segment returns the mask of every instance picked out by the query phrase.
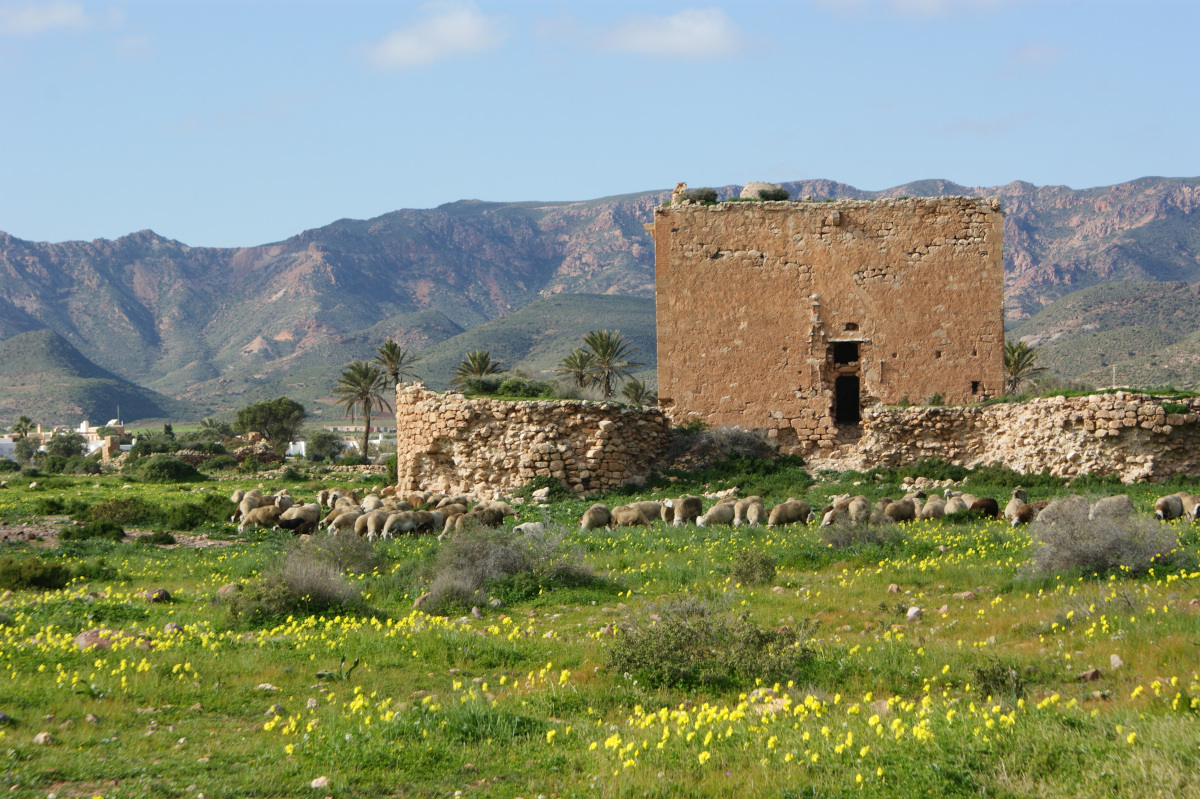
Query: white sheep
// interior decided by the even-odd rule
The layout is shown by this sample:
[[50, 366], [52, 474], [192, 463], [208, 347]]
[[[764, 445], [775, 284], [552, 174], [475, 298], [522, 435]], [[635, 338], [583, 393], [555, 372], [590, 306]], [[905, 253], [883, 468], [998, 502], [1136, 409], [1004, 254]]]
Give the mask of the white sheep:
[[1128, 519], [1134, 513], [1134, 506], [1130, 497], [1124, 493], [1098, 499], [1090, 508], [1088, 518], [1094, 520], [1099, 518], [1120, 519]]
[[734, 504], [734, 513], [733, 526], [740, 526], [743, 524], [756, 524], [748, 519], [753, 508], [759, 508], [754, 513], [760, 524], [765, 514], [765, 507], [761, 496], [750, 496], [736, 501]]
[[734, 519], [735, 511], [734, 503], [726, 503], [721, 502], [711, 507], [708, 512], [695, 521], [698, 527], [706, 527], [719, 524], [722, 525], [731, 525]]

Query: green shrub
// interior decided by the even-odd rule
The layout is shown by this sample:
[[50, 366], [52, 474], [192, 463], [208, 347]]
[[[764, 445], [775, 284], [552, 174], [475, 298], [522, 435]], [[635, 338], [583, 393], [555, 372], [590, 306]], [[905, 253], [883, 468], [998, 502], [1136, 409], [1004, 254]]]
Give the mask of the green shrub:
[[282, 470], [276, 479], [285, 482], [301, 482], [307, 480], [306, 476], [292, 465], [289, 464]]
[[944, 406], [944, 397], [940, 392], [932, 395], [927, 399], [925, 404], [929, 406]]
[[61, 564], [47, 563], [37, 558], [31, 557], [18, 559], [10, 556], [0, 557], [0, 589], [10, 590], [14, 591], [33, 588], [48, 590], [58, 590], [64, 588], [72, 577], [71, 571]]
[[154, 454], [147, 458], [141, 458], [129, 461], [122, 471], [131, 474], [144, 482], [153, 483], [166, 483], [200, 481], [208, 479], [192, 466], [180, 459], [166, 454]]
[[77, 519], [85, 518], [90, 521], [132, 525], [150, 523], [159, 515], [159, 509], [145, 500], [137, 497], [106, 499], [92, 506], [83, 514], [76, 515]]
[[209, 493], [196, 500], [188, 501], [167, 507], [156, 515], [156, 520], [167, 529], [186, 531], [212, 524], [221, 524], [227, 521], [231, 506], [227, 498], [213, 493]]
[[240, 474], [246, 474], [248, 475], [257, 474], [261, 467], [256, 457], [250, 453], [238, 466], [236, 471]]
[[222, 471], [232, 469], [236, 469], [239, 465], [237, 460], [233, 457], [228, 455], [219, 455], [208, 460], [203, 464], [204, 468], [213, 471]]
[[96, 539], [101, 539], [113, 541], [121, 541], [125, 535], [124, 529], [115, 523], [104, 521], [95, 521], [82, 525], [74, 525], [63, 527], [59, 533], [59, 539], [69, 541], [82, 541]]
[[365, 457], [361, 455], [347, 455], [338, 459], [337, 464], [343, 466], [360, 466], [369, 464], [369, 460]]
[[758, 549], [743, 549], [736, 555], [730, 570], [730, 575], [736, 583], [744, 585], [758, 585], [771, 582], [775, 577], [777, 572], [775, 560]]
[[608, 651], [606, 667], [617, 675], [627, 673], [653, 688], [703, 688], [722, 690], [751, 685], [760, 680], [767, 684], [799, 678], [805, 662], [812, 658], [812, 652], [806, 643], [807, 624], [799, 631], [758, 628], [747, 616], [715, 611], [702, 600], [686, 599], [655, 607], [659, 621], [638, 621], [631, 629], [616, 637]]
[[462, 392], [466, 395], [492, 395], [497, 394], [501, 385], [505, 380], [505, 378], [499, 377], [469, 377], [463, 379], [462, 386]]
[[48, 455], [41, 460], [41, 466], [44, 471], [50, 474], [61, 474], [65, 472], [69, 458], [57, 455]]
[[787, 201], [790, 197], [790, 192], [780, 187], [773, 187], [759, 190], [758, 194], [760, 199], [766, 201]]
[[539, 381], [520, 376], [513, 376], [504, 379], [497, 388], [495, 392], [498, 396], [511, 397], [553, 397], [557, 385], [552, 381]]
[[1172, 403], [1164, 402], [1161, 406], [1165, 414], [1185, 414], [1190, 412], [1190, 408], [1186, 405], [1178, 403]]
[[394, 486], [398, 484], [398, 457], [394, 454], [388, 457], [385, 463], [386, 475], [386, 484]]
[[76, 498], [64, 500], [57, 497], [39, 497], [34, 500], [32, 507], [35, 513], [41, 516], [75, 515], [87, 512], [88, 508], [86, 503]]
[[690, 189], [685, 192], [683, 199], [703, 203], [715, 203], [718, 198], [717, 191], [713, 188], [703, 187], [701, 188]]
[[21, 477], [35, 479], [41, 476], [42, 472], [37, 466], [27, 466], [21, 469]]
[[160, 530], [154, 532], [149, 535], [137, 538], [137, 543], [143, 545], [173, 545], [177, 543], [175, 536], [169, 532]]
[[0, 456], [0, 474], [16, 472], [20, 471], [20, 465], [14, 461]]
[[700, 417], [696, 416], [689, 418], [675, 428], [677, 433], [687, 436], [695, 434], [709, 429], [708, 423]]

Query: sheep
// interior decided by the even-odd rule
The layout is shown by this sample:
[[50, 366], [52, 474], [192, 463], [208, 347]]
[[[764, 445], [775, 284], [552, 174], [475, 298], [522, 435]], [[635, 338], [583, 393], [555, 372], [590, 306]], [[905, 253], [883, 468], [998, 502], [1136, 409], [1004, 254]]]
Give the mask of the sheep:
[[941, 497], [934, 496], [925, 503], [916, 517], [921, 520], [930, 520], [943, 518], [945, 514], [945, 502]]
[[1021, 524], [1028, 524], [1037, 519], [1039, 515], [1050, 503], [1046, 500], [1041, 500], [1036, 502], [1024, 504], [1020, 507], [1011, 522], [1011, 526], [1015, 527]]
[[[329, 527], [334, 520], [344, 513], [351, 512], [352, 509], [342, 506], [335, 506], [330, 510], [318, 524], [319, 527]], [[354, 513], [358, 509], [353, 509]]]
[[256, 527], [270, 527], [274, 525], [283, 511], [275, 505], [269, 505], [255, 508], [248, 511], [243, 517], [238, 527], [239, 534], [243, 534], [248, 529]]
[[1088, 505], [1087, 499], [1079, 495], [1072, 495], [1067, 497], [1057, 499], [1045, 506], [1037, 516], [1037, 520], [1044, 524], [1053, 525], [1060, 521], [1072, 521], [1087, 513]]
[[507, 503], [499, 500], [484, 500], [479, 502], [473, 510], [488, 509], [495, 509], [501, 512], [502, 516], [518, 516], [518, 512]]
[[628, 503], [627, 507], [639, 509], [645, 515], [648, 521], [653, 522], [662, 519], [663, 506], [659, 501], [643, 501]]
[[1018, 511], [1021, 506], [1028, 503], [1028, 497], [1027, 492], [1023, 489], [1018, 487], [1012, 490], [1012, 497], [1007, 504], [1004, 512], [1005, 518], [1011, 522], [1015, 517]]
[[969, 507], [961, 495], [951, 497], [945, 502], [944, 509], [944, 515], [946, 516], [967, 511]]
[[871, 506], [868, 500], [862, 496], [856, 496], [848, 502], [846, 509], [849, 514], [851, 522], [855, 524], [866, 523], [869, 519], [871, 510]]
[[458, 495], [445, 497], [436, 505], [436, 509], [441, 509], [445, 506], [449, 505], [460, 504], [465, 506], [469, 505], [471, 500], [468, 496], [461, 494]]
[[1183, 516], [1183, 504], [1182, 499], [1177, 493], [1158, 498], [1155, 504], [1155, 515], [1159, 520], [1166, 521], [1172, 520]]
[[895, 502], [891, 502], [884, 508], [883, 513], [886, 520], [890, 522], [913, 521], [916, 517], [917, 511], [913, 499], [905, 499]]
[[467, 512], [468, 508], [465, 504], [459, 503], [454, 503], [447, 505], [443, 505], [438, 508], [438, 512], [442, 513], [443, 517], [462, 514]]
[[441, 501], [446, 498], [446, 495], [439, 493], [432, 493], [425, 496], [423, 505], [436, 508]]
[[540, 522], [527, 522], [513, 527], [513, 532], [524, 535], [535, 534], [541, 535], [546, 533], [544, 524]]
[[231, 496], [231, 501], [236, 505], [240, 504], [246, 493], [245, 490], [239, 488], [235, 490]]
[[415, 516], [414, 511], [400, 511], [389, 514], [382, 529], [381, 536], [384, 540], [391, 539], [397, 534], [407, 533], [413, 531], [416, 525]]
[[345, 510], [329, 521], [327, 516], [327, 531], [329, 535], [334, 536], [338, 535], [341, 530], [345, 529], [354, 530], [357, 520], [362, 514], [355, 510]]
[[760, 510], [756, 514], [756, 518], [760, 519], [765, 513], [763, 501], [760, 496], [751, 496], [738, 500], [734, 505], [734, 511], [733, 526], [739, 526], [743, 524], [751, 523], [748, 518], [752, 508], [757, 506]]
[[442, 531], [438, 538], [441, 540], [450, 532], [454, 529], [458, 517], [464, 515], [464, 512], [456, 512], [445, 515]]
[[828, 507], [823, 516], [820, 527], [825, 527], [842, 524], [850, 523], [851, 519], [848, 507], [845, 506], [839, 507], [836, 505]]
[[1200, 506], [1200, 498], [1182, 491], [1177, 493], [1181, 499], [1183, 506], [1183, 512], [1182, 516], [1190, 522], [1194, 522], [1198, 506]]
[[1120, 519], [1127, 519], [1134, 513], [1134, 504], [1128, 495], [1119, 494], [1098, 499], [1091, 507], [1088, 516], [1089, 520], [1095, 520], [1099, 518]]
[[974, 511], [981, 512], [991, 518], [998, 519], [1000, 515], [1000, 511], [998, 503], [995, 499], [984, 497], [977, 500], [969, 506], [969, 510]]
[[[649, 526], [650, 523], [646, 516], [640, 509], [624, 505], [613, 508], [611, 512], [611, 521], [610, 525], [615, 527], [622, 526], [632, 527], [633, 526]], [[732, 518], [732, 511], [730, 515]]]
[[293, 506], [283, 511], [276, 523], [276, 529], [290, 529], [295, 535], [295, 531], [306, 524], [311, 522], [311, 526], [315, 528], [320, 519], [321, 506], [317, 504], [307, 504], [298, 506]]
[[583, 530], [590, 530], [609, 526], [612, 520], [610, 510], [604, 504], [596, 503], [586, 510], [580, 518], [580, 528]]
[[772, 508], [768, 516], [767, 523], [768, 527], [782, 526], [796, 523], [807, 524], [812, 511], [808, 503], [790, 498], [784, 502], [778, 504]]
[[317, 504], [322, 507], [329, 507], [329, 499], [331, 492], [329, 489], [321, 489], [317, 495]]
[[231, 518], [231, 522], [235, 522], [241, 519], [250, 511], [260, 507], [261, 503], [259, 498], [247, 495], [240, 502], [235, 512]]
[[746, 512], [746, 523], [751, 526], [763, 526], [767, 520], [767, 514], [764, 503], [760, 501], [750, 505]]
[[377, 495], [373, 494], [369, 494], [363, 501], [361, 506], [364, 513], [377, 510], [383, 507], [383, 500]]
[[374, 542], [385, 526], [388, 516], [387, 512], [379, 509], [362, 513], [355, 521], [354, 530], [359, 537], [365, 537], [370, 541]]
[[672, 525], [679, 526], [693, 522], [703, 513], [703, 506], [701, 498], [693, 495], [686, 495], [676, 500], [668, 499], [663, 504], [672, 509], [673, 513]]
[[424, 532], [432, 534], [442, 527], [444, 518], [442, 512], [434, 510], [435, 511], [414, 511], [415, 532]]
[[478, 507], [467, 513], [458, 515], [455, 519], [455, 530], [460, 531], [473, 525], [491, 528], [500, 527], [503, 523], [504, 513], [498, 509], [486, 506], [482, 508]]
[[246, 492], [246, 496], [252, 496], [261, 500], [262, 496], [262, 490], [258, 488], [253, 488]]
[[733, 503], [718, 503], [710, 508], [703, 516], [696, 520], [697, 527], [705, 527], [715, 525], [731, 525], [734, 519], [735, 513], [735, 507]]

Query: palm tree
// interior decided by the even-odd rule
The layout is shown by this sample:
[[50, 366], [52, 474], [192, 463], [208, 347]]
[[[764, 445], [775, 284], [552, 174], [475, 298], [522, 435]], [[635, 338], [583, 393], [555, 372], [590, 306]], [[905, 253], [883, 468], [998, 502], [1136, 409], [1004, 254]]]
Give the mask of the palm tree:
[[505, 371], [498, 362], [492, 362], [489, 350], [478, 350], [466, 354], [460, 364], [451, 371], [455, 378], [448, 384], [452, 387], [462, 387], [468, 379], [485, 377], [489, 375], [501, 373]]
[[391, 384], [397, 388], [404, 379], [414, 379], [418, 376], [411, 367], [419, 358], [416, 354], [400, 347], [397, 342], [389, 338], [378, 348], [374, 363], [380, 367], [390, 376]]
[[640, 406], [643, 405], [656, 405], [658, 400], [656, 392], [652, 391], [642, 380], [632, 379], [623, 387], [622, 394], [631, 404]]
[[575, 348], [572, 353], [561, 361], [559, 366], [554, 373], [561, 376], [569, 376], [579, 388], [585, 388], [593, 384], [592, 370], [595, 360], [594, 354], [580, 348]]
[[1036, 362], [1041, 352], [1039, 348], [1031, 347], [1026, 341], [1005, 341], [1004, 348], [1004, 362], [1006, 374], [1006, 393], [1015, 394], [1022, 382], [1048, 371], [1045, 367], [1036, 366]]
[[628, 358], [636, 349], [620, 335], [619, 331], [593, 330], [584, 336], [584, 342], [595, 358], [591, 371], [593, 384], [601, 386], [605, 400], [611, 398], [614, 394], [613, 383], [615, 379], [632, 377], [629, 370], [642, 366], [642, 363], [629, 361]]
[[29, 434], [33, 427], [33, 421], [27, 416], [21, 414], [10, 429], [13, 434], [23, 438]]
[[229, 437], [233, 435], [232, 426], [230, 423], [218, 421], [211, 417], [205, 417], [200, 422], [200, 428], [202, 432], [210, 433], [224, 437]]
[[361, 455], [367, 457], [371, 414], [373, 407], [381, 410], [392, 408], [381, 393], [388, 387], [388, 375], [379, 367], [365, 361], [354, 361], [341, 375], [332, 393], [338, 398], [334, 404], [345, 406], [345, 415], [352, 423], [360, 410], [364, 420], [364, 430]]

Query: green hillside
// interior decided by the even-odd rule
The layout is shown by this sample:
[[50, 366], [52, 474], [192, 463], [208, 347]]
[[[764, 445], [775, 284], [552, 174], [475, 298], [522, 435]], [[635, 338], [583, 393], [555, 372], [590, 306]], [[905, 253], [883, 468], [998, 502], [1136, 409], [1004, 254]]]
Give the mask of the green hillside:
[[118, 377], [88, 360], [66, 340], [51, 330], [39, 330], [20, 334], [0, 342], [0, 422], [9, 423], [23, 414], [42, 424], [76, 424], [83, 419], [104, 421], [117, 416], [117, 409], [124, 421], [194, 418], [204, 415], [206, 405], [172, 399]]
[[645, 364], [636, 374], [641, 379], [655, 380], [656, 358], [655, 310], [653, 299], [611, 295], [565, 294], [533, 301], [514, 313], [491, 321], [446, 340], [426, 350], [417, 366], [418, 375], [430, 388], [443, 389], [450, 380], [452, 369], [458, 365], [465, 353], [476, 350], [489, 350], [493, 359], [509, 369], [523, 369], [540, 378], [552, 378], [554, 367], [578, 345], [585, 333], [598, 328], [619, 330], [637, 348], [633, 358]]
[[1039, 363], [1058, 376], [1106, 386], [1114, 382], [1119, 385], [1200, 387], [1200, 295], [1195, 286], [1177, 282], [1122, 282], [1094, 286], [1068, 294], [1007, 333], [1010, 338], [1020, 339], [1043, 348]]

